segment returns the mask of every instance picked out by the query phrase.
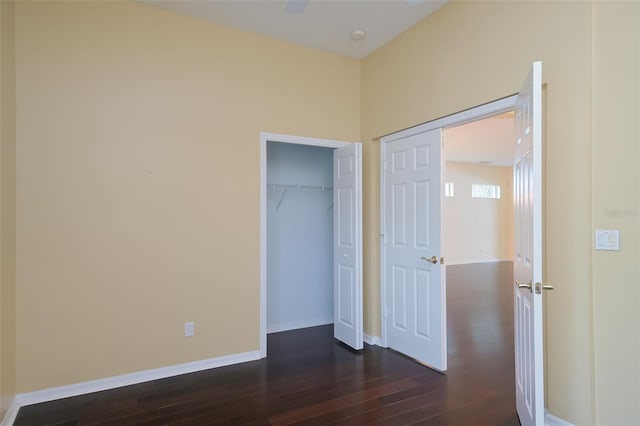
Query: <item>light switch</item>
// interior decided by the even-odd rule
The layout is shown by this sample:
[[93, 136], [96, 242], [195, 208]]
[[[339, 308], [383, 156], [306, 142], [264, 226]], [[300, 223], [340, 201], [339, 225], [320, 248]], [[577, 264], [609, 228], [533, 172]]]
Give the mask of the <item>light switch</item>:
[[619, 230], [595, 230], [595, 250], [620, 251], [619, 238]]

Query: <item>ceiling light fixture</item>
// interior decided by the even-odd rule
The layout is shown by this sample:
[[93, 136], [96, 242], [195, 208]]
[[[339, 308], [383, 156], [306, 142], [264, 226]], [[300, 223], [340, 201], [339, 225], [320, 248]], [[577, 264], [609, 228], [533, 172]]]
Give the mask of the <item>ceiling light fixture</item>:
[[362, 30], [358, 29], [351, 31], [351, 39], [355, 41], [360, 41], [366, 38], [366, 32]]

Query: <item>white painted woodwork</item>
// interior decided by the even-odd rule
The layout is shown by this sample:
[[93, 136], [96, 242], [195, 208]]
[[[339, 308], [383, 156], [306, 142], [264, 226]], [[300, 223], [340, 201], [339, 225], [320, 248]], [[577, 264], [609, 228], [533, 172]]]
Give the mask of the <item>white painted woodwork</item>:
[[145, 370], [83, 382], [55, 387], [19, 394], [15, 398], [15, 403], [18, 408], [26, 406], [108, 390], [162, 379], [227, 366], [255, 361], [261, 358], [260, 351], [248, 351], [250, 352], [238, 353], [152, 369]]
[[514, 312], [516, 396], [516, 403], [518, 415], [523, 426], [544, 426], [544, 412], [542, 295], [537, 293], [535, 289], [536, 283], [542, 283], [542, 170], [541, 165], [542, 157], [541, 62], [535, 62], [517, 98], [515, 111], [516, 125], [516, 155], [514, 169], [514, 237], [515, 241], [514, 276], [516, 283], [531, 283], [533, 291], [514, 285]]
[[[339, 149], [357, 145], [356, 167], [358, 180], [354, 194], [358, 199], [356, 215], [354, 221], [359, 237], [355, 239], [358, 243], [359, 259], [356, 264], [358, 273], [356, 283], [360, 283], [355, 287], [359, 292], [353, 300], [355, 306], [354, 310], [359, 312], [359, 322], [353, 334], [363, 336], [362, 307], [362, 288], [361, 231], [362, 216], [361, 201], [361, 174], [362, 164], [360, 143], [354, 144], [348, 142], [290, 135], [261, 132], [260, 137], [260, 348], [259, 353], [262, 358], [267, 357], [267, 278], [268, 274], [267, 259], [268, 244], [267, 231], [267, 211], [268, 207], [267, 186], [267, 142], [277, 142]], [[362, 337], [352, 339], [362, 347]], [[334, 216], [334, 231], [336, 225]]]
[[355, 143], [348, 146], [334, 150], [334, 165], [333, 169], [334, 177], [334, 285], [334, 337], [357, 350], [363, 349], [362, 262], [362, 168], [361, 143]]
[[[446, 371], [446, 291], [444, 276], [444, 266], [439, 262], [442, 254], [441, 241], [441, 203], [442, 169], [441, 128], [395, 140], [386, 144], [384, 161], [385, 211], [384, 235], [385, 261], [383, 322], [386, 345], [440, 371]], [[433, 256], [439, 260], [436, 264], [423, 260]]]

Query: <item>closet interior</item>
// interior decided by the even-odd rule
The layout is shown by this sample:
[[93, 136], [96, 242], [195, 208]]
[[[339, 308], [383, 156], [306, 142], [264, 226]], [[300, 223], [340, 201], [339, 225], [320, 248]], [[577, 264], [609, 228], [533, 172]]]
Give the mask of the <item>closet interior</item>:
[[276, 142], [267, 142], [267, 332], [271, 333], [333, 323], [333, 149], [320, 147]]

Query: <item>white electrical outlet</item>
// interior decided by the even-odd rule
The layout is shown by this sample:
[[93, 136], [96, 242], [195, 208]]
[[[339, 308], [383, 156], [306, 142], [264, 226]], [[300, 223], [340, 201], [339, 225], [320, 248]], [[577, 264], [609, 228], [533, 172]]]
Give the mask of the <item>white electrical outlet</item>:
[[185, 322], [184, 325], [184, 334], [186, 337], [190, 337], [194, 335], [194, 322]]

